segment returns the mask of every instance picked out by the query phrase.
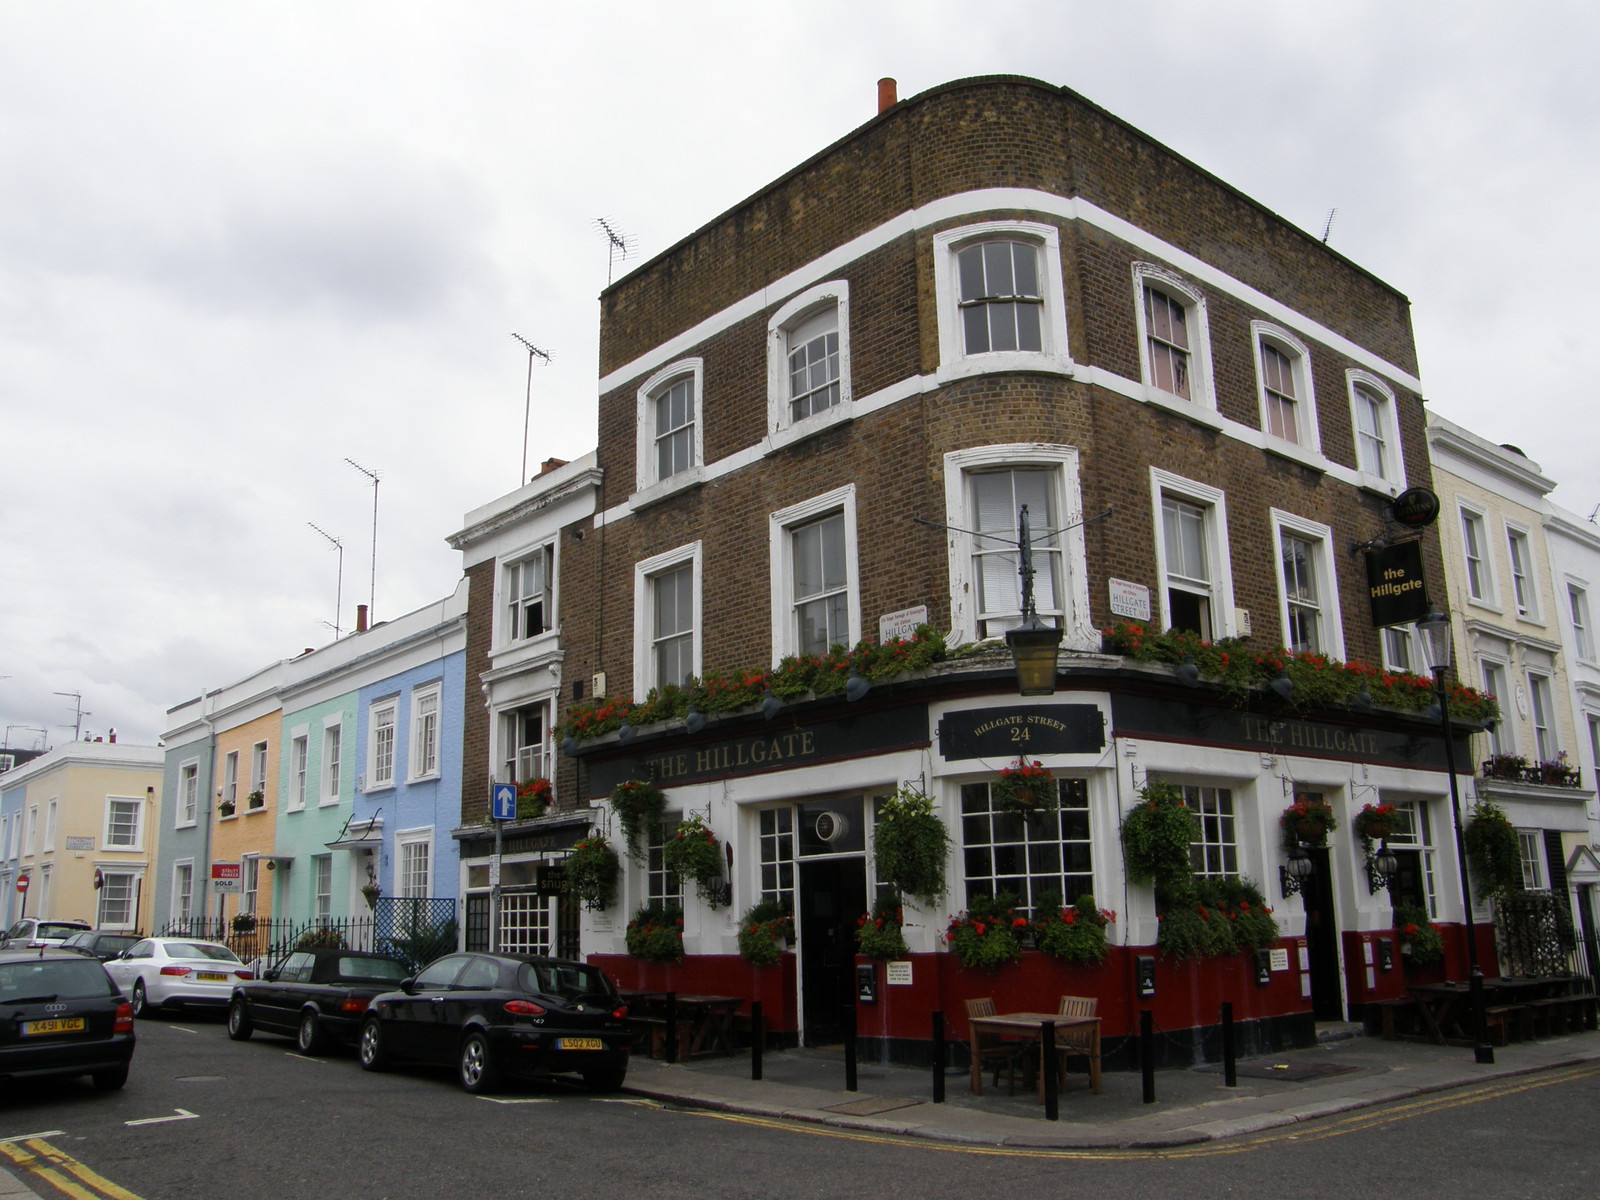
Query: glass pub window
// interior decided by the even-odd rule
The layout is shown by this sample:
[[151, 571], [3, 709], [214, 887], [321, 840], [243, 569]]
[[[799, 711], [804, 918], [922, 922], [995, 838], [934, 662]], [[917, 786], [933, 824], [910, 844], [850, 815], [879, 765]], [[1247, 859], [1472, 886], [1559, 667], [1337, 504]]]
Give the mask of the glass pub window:
[[1026, 242], [988, 241], [963, 248], [957, 255], [959, 297], [966, 354], [1008, 351], [1042, 351], [1041, 320], [1042, 298], [1039, 281], [1037, 247]]
[[1009, 892], [1019, 897], [1019, 904], [1033, 912], [1047, 893], [1058, 893], [1067, 905], [1094, 891], [1087, 782], [1081, 778], [1058, 779], [1059, 811], [1028, 816], [994, 809], [989, 783], [965, 784], [961, 790], [961, 829], [965, 883], [968, 896]]

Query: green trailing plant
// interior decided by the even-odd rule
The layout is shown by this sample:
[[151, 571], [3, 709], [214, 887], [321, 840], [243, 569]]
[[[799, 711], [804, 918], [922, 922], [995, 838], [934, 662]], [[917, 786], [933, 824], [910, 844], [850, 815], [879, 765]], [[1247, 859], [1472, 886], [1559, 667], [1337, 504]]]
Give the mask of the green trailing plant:
[[1481, 801], [1475, 807], [1464, 829], [1464, 839], [1479, 899], [1498, 899], [1523, 889], [1522, 860], [1517, 832], [1502, 809], [1488, 801]]
[[1297, 842], [1320, 846], [1326, 842], [1327, 835], [1338, 828], [1338, 822], [1332, 806], [1318, 795], [1306, 794], [1297, 797], [1281, 814], [1280, 823], [1286, 843], [1291, 847]]
[[934, 627], [922, 624], [909, 639], [896, 639], [880, 643], [868, 638], [848, 649], [838, 644], [822, 655], [788, 656], [770, 671], [756, 668], [707, 673], [684, 687], [669, 686], [652, 690], [641, 703], [604, 698], [571, 706], [563, 723], [562, 736], [579, 742], [615, 732], [625, 722], [635, 728], [663, 721], [686, 718], [691, 709], [706, 715], [733, 712], [757, 706], [768, 692], [781, 699], [822, 698], [842, 694], [853, 672], [874, 683], [926, 668], [947, 656], [943, 635]]
[[967, 911], [952, 918], [946, 932], [947, 943], [964, 967], [992, 972], [1021, 956], [1022, 938], [1027, 933], [1028, 919], [1016, 911], [1017, 897], [1009, 893], [1000, 893], [994, 896], [971, 897]]
[[878, 961], [887, 961], [905, 958], [910, 954], [903, 935], [903, 909], [893, 898], [885, 897], [878, 900], [871, 912], [862, 915], [858, 920], [856, 937], [859, 953]]
[[885, 799], [878, 810], [874, 827], [874, 858], [878, 882], [902, 896], [909, 896], [928, 905], [936, 904], [945, 894], [945, 869], [949, 846], [949, 835], [930, 798], [920, 790], [903, 785], [894, 795]]
[[738, 941], [740, 955], [754, 966], [771, 966], [781, 961], [784, 944], [793, 940], [793, 918], [788, 906], [781, 900], [770, 898], [761, 900], [746, 911], [740, 922]]
[[628, 953], [644, 961], [665, 963], [681, 961], [683, 954], [682, 930], [683, 920], [681, 909], [674, 905], [649, 904], [637, 909], [626, 930], [625, 945]]
[[1442, 935], [1438, 927], [1431, 923], [1425, 910], [1419, 908], [1397, 906], [1394, 911], [1395, 930], [1399, 939], [1402, 958], [1407, 965], [1420, 967], [1434, 964], [1443, 961], [1444, 945]]
[[1019, 758], [1015, 764], [1001, 769], [990, 786], [991, 800], [995, 810], [1020, 813], [1024, 815], [1053, 811], [1059, 807], [1058, 790], [1052, 773], [1039, 762]]
[[[1365, 696], [1376, 706], [1419, 712], [1429, 708], [1437, 697], [1432, 677], [1388, 670], [1359, 662], [1339, 662], [1321, 654], [1297, 653], [1281, 647], [1265, 651], [1254, 650], [1242, 639], [1208, 640], [1179, 630], [1158, 631], [1138, 623], [1121, 621], [1101, 631], [1104, 650], [1139, 661], [1177, 665], [1192, 661], [1202, 681], [1213, 683], [1240, 703], [1283, 676], [1292, 684], [1286, 703], [1296, 711], [1332, 705], [1361, 706]], [[1488, 725], [1499, 718], [1499, 704], [1493, 695], [1453, 683], [1445, 688], [1446, 702], [1454, 719]]]
[[295, 950], [304, 950], [316, 948], [347, 949], [347, 943], [340, 930], [330, 927], [322, 927], [304, 931], [296, 941]]
[[1392, 836], [1397, 827], [1398, 815], [1395, 805], [1385, 803], [1369, 804], [1364, 805], [1354, 818], [1352, 824], [1363, 854], [1364, 865], [1369, 883], [1369, 891], [1373, 893], [1388, 887], [1390, 880], [1377, 869], [1375, 843], [1382, 843]]
[[724, 853], [723, 846], [698, 814], [690, 814], [663, 843], [663, 865], [681, 880], [694, 882], [699, 895], [713, 909], [724, 904], [725, 890], [722, 883]]
[[665, 794], [650, 782], [633, 779], [617, 784], [610, 796], [611, 808], [616, 815], [630, 856], [639, 856], [641, 835], [652, 836], [659, 835], [661, 819], [665, 806]]
[[1194, 812], [1185, 805], [1181, 788], [1170, 783], [1151, 781], [1141, 788], [1139, 801], [1124, 817], [1121, 832], [1127, 873], [1131, 882], [1154, 885], [1158, 903], [1186, 896], [1192, 889], [1191, 845], [1199, 834], [1198, 820]]
[[591, 910], [604, 910], [614, 901], [620, 870], [619, 857], [603, 836], [596, 835], [578, 841], [566, 861], [565, 868], [570, 893]]
[[1091, 894], [1084, 894], [1070, 907], [1060, 905], [1058, 895], [1047, 897], [1040, 907], [1042, 913], [1033, 924], [1034, 945], [1042, 952], [1061, 961], [1081, 965], [1093, 965], [1103, 961], [1107, 953], [1107, 926], [1117, 918], [1115, 912], [1099, 908]]
[[1196, 900], [1213, 915], [1221, 918], [1229, 928], [1231, 940], [1237, 950], [1250, 951], [1269, 947], [1278, 940], [1281, 931], [1260, 887], [1246, 877], [1225, 876], [1196, 880]]

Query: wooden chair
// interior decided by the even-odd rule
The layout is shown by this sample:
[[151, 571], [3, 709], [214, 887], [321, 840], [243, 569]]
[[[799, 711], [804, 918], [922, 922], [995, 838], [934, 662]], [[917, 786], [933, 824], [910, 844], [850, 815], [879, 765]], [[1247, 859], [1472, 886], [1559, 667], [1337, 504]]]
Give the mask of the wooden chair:
[[[1100, 1057], [1097, 1032], [1092, 1026], [1072, 1029], [1057, 1029], [1056, 1036], [1058, 1055], [1058, 1078], [1062, 1091], [1066, 1090], [1068, 1058], [1082, 1058], [1087, 1060], [1091, 1086], [1096, 1095], [1100, 1093]], [[1057, 1014], [1063, 1016], [1092, 1017], [1097, 1015], [1098, 998], [1062, 995]]]
[[[1025, 1065], [1031, 1043], [1008, 1040], [997, 1035], [980, 1033], [969, 1026], [971, 1053], [983, 1068], [993, 1068], [993, 1086], [997, 1087], [1001, 1070], [1005, 1069], [1008, 1074], [1009, 1095], [1015, 1095], [1018, 1068]], [[967, 1018], [994, 1016], [996, 1012], [993, 998], [964, 1000]]]

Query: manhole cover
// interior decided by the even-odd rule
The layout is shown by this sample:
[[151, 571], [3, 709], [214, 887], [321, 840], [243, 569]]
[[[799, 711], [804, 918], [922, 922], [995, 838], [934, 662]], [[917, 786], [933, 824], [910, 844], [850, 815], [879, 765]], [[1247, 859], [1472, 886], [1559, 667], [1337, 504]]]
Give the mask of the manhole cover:
[[912, 1099], [867, 1098], [833, 1106], [827, 1106], [824, 1110], [847, 1115], [870, 1116], [920, 1104], [922, 1100]]

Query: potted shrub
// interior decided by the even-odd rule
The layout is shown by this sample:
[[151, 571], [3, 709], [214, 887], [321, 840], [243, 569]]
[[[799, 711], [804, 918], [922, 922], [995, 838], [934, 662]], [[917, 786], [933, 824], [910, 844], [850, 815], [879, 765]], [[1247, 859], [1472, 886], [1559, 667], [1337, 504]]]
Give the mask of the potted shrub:
[[645, 905], [635, 912], [626, 929], [625, 943], [628, 954], [649, 962], [679, 962], [683, 956], [682, 931], [683, 924], [682, 911], [676, 905]]
[[726, 902], [726, 890], [722, 882], [724, 851], [711, 829], [706, 826], [698, 814], [693, 814], [679, 825], [672, 836], [663, 845], [663, 865], [681, 880], [693, 880], [698, 893], [710, 907], [717, 908]]
[[1313, 845], [1321, 845], [1325, 843], [1327, 835], [1338, 827], [1338, 823], [1331, 805], [1319, 797], [1310, 795], [1302, 795], [1284, 810], [1280, 818], [1280, 824], [1291, 844], [1296, 841]]
[[1037, 761], [1031, 762], [1020, 756], [1015, 764], [1001, 769], [996, 780], [991, 785], [991, 796], [995, 810], [1014, 812], [1030, 815], [1045, 811], [1054, 811], [1058, 806], [1057, 788], [1052, 774]]
[[856, 938], [859, 953], [877, 961], [887, 961], [905, 958], [910, 954], [903, 935], [903, 909], [894, 899], [886, 897], [879, 899], [871, 912], [864, 914], [858, 919]]
[[793, 935], [792, 915], [784, 902], [773, 897], [758, 902], [746, 911], [740, 922], [738, 940], [740, 955], [754, 966], [768, 966], [777, 964]]
[[1527, 761], [1523, 756], [1509, 753], [1502, 753], [1494, 755], [1482, 765], [1485, 778], [1521, 779], [1527, 766]]
[[577, 842], [565, 865], [569, 889], [590, 910], [603, 910], [613, 902], [620, 870], [620, 859], [603, 836], [595, 835]]
[[970, 898], [968, 911], [953, 918], [946, 932], [946, 941], [964, 967], [981, 969], [991, 972], [1019, 958], [1022, 950], [1021, 938], [1027, 931], [1028, 919], [1016, 912], [1017, 898], [1008, 893]]
[[533, 820], [543, 816], [551, 803], [553, 792], [551, 782], [543, 777], [517, 783], [515, 817], [517, 821]]
[[247, 934], [255, 932], [257, 925], [256, 917], [253, 913], [243, 912], [236, 914], [232, 919], [230, 925], [232, 932], [238, 934]]
[[665, 794], [648, 781], [628, 780], [616, 785], [610, 796], [610, 804], [617, 817], [630, 855], [637, 858], [640, 848], [639, 838], [642, 833], [654, 833], [659, 831], [660, 819], [665, 807]]
[[217, 807], [219, 817], [224, 818], [232, 818], [235, 814], [235, 802], [231, 800], [219, 800]]
[[1099, 909], [1092, 894], [1085, 894], [1071, 907], [1061, 906], [1059, 895], [1051, 896], [1042, 904], [1033, 928], [1034, 943], [1040, 951], [1060, 961], [1082, 965], [1093, 965], [1103, 961], [1107, 953], [1107, 925], [1116, 919], [1114, 911]]
[[247, 794], [247, 807], [252, 809], [259, 808], [264, 806], [265, 798], [263, 790], [258, 789], [252, 791]]
[[931, 905], [943, 897], [945, 890], [945, 865], [949, 847], [949, 836], [929, 797], [917, 789], [903, 786], [880, 805], [874, 827], [874, 859], [879, 883], [891, 888], [896, 894], [920, 899]]

